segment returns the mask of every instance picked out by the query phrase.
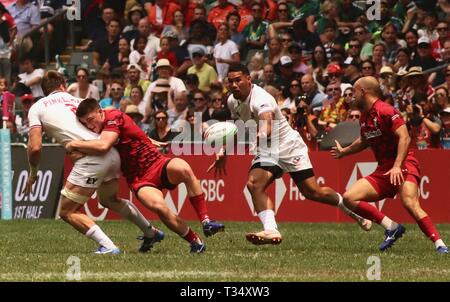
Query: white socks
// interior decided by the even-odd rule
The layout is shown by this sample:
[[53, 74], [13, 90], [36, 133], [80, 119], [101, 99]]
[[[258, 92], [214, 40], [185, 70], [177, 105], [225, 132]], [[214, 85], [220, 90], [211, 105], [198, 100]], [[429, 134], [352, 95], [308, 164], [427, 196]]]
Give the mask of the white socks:
[[365, 220], [364, 218], [358, 215], [345, 206], [343, 202], [343, 198], [340, 194], [336, 192], [336, 195], [337, 193], [339, 199], [338, 206], [340, 209], [350, 217], [356, 221], [360, 222], [361, 223]]
[[436, 248], [437, 248], [441, 246], [446, 246], [442, 239], [438, 239], [440, 240], [436, 240], [434, 243]]
[[381, 222], [381, 226], [382, 226], [387, 230], [393, 230], [397, 228], [398, 226], [398, 224], [394, 221], [389, 218], [390, 217], [385, 216], [382, 220]]
[[95, 225], [90, 228], [85, 234], [88, 238], [92, 239], [102, 246], [109, 249], [113, 249], [117, 248], [108, 236], [101, 230], [99, 226], [95, 224]]
[[145, 237], [152, 237], [153, 235], [151, 224], [148, 222], [142, 214], [131, 201], [123, 199], [121, 200], [125, 202], [125, 203], [124, 207], [119, 211], [120, 215], [124, 218], [130, 221], [137, 226], [143, 231]]
[[277, 230], [277, 225], [275, 219], [275, 214], [273, 210], [265, 210], [258, 213], [258, 216], [263, 224], [264, 230], [270, 230], [272, 231]]

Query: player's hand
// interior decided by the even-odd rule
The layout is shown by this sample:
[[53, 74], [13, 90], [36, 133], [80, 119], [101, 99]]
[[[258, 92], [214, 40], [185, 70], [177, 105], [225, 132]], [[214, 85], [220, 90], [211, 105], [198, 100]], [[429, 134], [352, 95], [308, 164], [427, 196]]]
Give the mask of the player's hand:
[[335, 140], [336, 146], [334, 147], [332, 147], [331, 152], [332, 156], [336, 159], [338, 159], [344, 156], [344, 149], [337, 140]]
[[67, 153], [71, 153], [71, 152], [75, 151], [75, 147], [74, 149], [72, 142], [68, 142], [65, 146], [66, 151]]
[[209, 173], [213, 168], [214, 170], [214, 176], [216, 179], [217, 175], [222, 178], [222, 172], [224, 176], [225, 174], [226, 176], [226, 171], [225, 167], [226, 161], [226, 156], [223, 151], [222, 149], [217, 155], [216, 153], [216, 159], [214, 163], [210, 165], [211, 166], [207, 169], [207, 173]]
[[76, 150], [68, 152], [67, 153], [67, 154], [73, 163], [74, 163], [78, 160], [84, 157], [85, 155], [85, 154], [78, 151], [74, 151]]
[[402, 169], [399, 167], [393, 167], [387, 172], [383, 175], [390, 175], [390, 181], [393, 185], [397, 186], [401, 185], [404, 181], [404, 178]]
[[29, 174], [27, 181], [25, 185], [25, 187], [22, 192], [23, 194], [28, 195], [31, 193], [32, 193], [32, 189], [33, 185], [36, 181], [37, 180], [37, 176], [30, 176]]

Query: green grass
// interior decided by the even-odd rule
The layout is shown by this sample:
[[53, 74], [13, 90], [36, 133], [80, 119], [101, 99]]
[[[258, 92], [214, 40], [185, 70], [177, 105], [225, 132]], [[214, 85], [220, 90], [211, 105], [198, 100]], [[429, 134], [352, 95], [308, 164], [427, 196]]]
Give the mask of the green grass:
[[[66, 262], [70, 256], [80, 257], [81, 281], [367, 281], [366, 273], [371, 264], [367, 264], [368, 256], [379, 256], [381, 260], [381, 281], [450, 281], [450, 255], [440, 255], [435, 253], [433, 244], [424, 237], [416, 225], [406, 225], [407, 232], [390, 251], [381, 254], [377, 248], [383, 237], [383, 230], [376, 225], [370, 233], [365, 233], [354, 224], [328, 224], [280, 223], [279, 227], [285, 240], [279, 246], [255, 246], [248, 243], [244, 237], [245, 232], [259, 230], [259, 223], [226, 223], [226, 231], [206, 240], [207, 244], [207, 252], [199, 255], [189, 255], [189, 244], [162, 226], [167, 238], [161, 243], [156, 245], [150, 253], [142, 254], [137, 253], [138, 241], [134, 238], [140, 234], [137, 228], [127, 222], [119, 221], [99, 222], [103, 229], [124, 252], [119, 255], [94, 255], [95, 243], [76, 232], [62, 221], [41, 220], [37, 221], [0, 221], [0, 281], [66, 281], [66, 273], [70, 267]], [[444, 239], [450, 240], [450, 225], [438, 225]], [[200, 227], [198, 223], [190, 222], [198, 232]], [[157, 226], [162, 227], [158, 221]]]

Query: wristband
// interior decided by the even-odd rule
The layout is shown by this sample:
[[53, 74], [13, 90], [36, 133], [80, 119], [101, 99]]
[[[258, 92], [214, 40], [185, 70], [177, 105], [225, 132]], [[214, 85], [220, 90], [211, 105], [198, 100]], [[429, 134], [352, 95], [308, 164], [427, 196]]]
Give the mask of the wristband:
[[30, 165], [29, 177], [37, 177], [38, 167], [39, 166], [36, 166]]

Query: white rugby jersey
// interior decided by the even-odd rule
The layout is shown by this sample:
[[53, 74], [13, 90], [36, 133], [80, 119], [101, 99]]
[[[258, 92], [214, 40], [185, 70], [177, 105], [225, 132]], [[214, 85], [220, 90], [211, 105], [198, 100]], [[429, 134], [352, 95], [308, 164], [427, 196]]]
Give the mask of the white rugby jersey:
[[42, 98], [30, 108], [28, 116], [30, 129], [34, 127], [42, 127], [48, 136], [52, 137], [59, 143], [63, 145], [73, 140], [90, 140], [97, 139], [100, 135], [91, 131], [82, 125], [78, 120], [76, 116], [76, 111], [82, 100], [73, 96], [66, 92], [54, 92], [46, 97]]
[[244, 102], [238, 100], [231, 94], [228, 99], [228, 107], [231, 112], [233, 118], [242, 120], [242, 121], [246, 122], [251, 119], [256, 121], [259, 125], [259, 115], [266, 112], [274, 112], [274, 120], [272, 126], [272, 134], [271, 139], [272, 141], [287, 142], [292, 139], [298, 139], [298, 134], [289, 124], [286, 119], [282, 114], [273, 96], [257, 85], [253, 84], [249, 95]]

